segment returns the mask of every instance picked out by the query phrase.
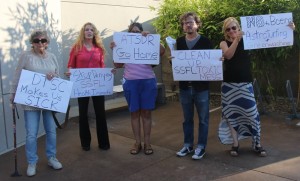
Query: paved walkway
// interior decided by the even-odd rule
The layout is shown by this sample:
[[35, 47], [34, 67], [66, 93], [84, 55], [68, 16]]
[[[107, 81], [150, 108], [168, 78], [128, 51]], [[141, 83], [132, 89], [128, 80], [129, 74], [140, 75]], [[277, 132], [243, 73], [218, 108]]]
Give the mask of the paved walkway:
[[235, 158], [229, 155], [230, 145], [221, 145], [217, 136], [217, 129], [221, 113], [219, 109], [210, 113], [210, 123], [207, 149], [207, 153], [202, 160], [193, 161], [190, 155], [182, 158], [176, 157], [175, 152], [179, 150], [182, 146], [183, 137], [182, 130], [182, 116], [180, 104], [175, 101], [157, 107], [153, 114], [152, 145], [154, 149], [154, 155], [147, 156], [142, 152], [137, 155], [133, 155], [129, 154], [129, 150], [134, 142], [130, 122], [130, 116], [127, 110], [120, 110], [113, 112], [107, 113], [111, 149], [107, 151], [99, 150], [95, 138], [95, 124], [93, 118], [91, 121], [92, 141], [91, 150], [87, 152], [81, 150], [78, 134], [78, 121], [77, 117], [71, 118], [67, 128], [63, 130], [58, 130], [58, 146], [57, 144], [58, 152], [57, 157], [63, 164], [64, 168], [59, 171], [52, 170], [47, 164], [44, 152], [44, 136], [38, 140], [39, 145], [38, 152], [40, 158], [38, 164], [38, 168], [37, 175], [31, 178], [26, 176], [26, 169], [27, 165], [24, 150], [24, 146], [18, 148], [18, 171], [23, 175], [20, 177], [10, 177], [10, 174], [14, 172], [14, 156], [13, 151], [0, 156], [0, 181], [15, 180], [30, 180], [49, 181], [58, 180], [62, 181], [67, 180], [85, 180], [92, 181], [96, 180], [107, 181], [148, 181], [152, 180], [173, 181], [226, 180], [230, 181], [251, 180], [289, 181], [294, 180], [300, 180], [300, 127], [295, 126], [300, 120], [286, 121], [283, 115], [270, 114], [261, 116], [262, 126], [262, 143], [268, 152], [268, 157], [262, 158], [255, 155], [251, 148], [251, 140], [243, 140], [240, 144], [240, 156]]

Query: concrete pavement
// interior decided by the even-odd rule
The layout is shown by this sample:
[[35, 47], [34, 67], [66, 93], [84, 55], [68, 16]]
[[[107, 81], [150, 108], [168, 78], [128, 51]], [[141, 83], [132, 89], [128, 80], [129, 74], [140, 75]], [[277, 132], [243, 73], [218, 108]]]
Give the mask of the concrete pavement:
[[129, 151], [134, 142], [133, 136], [130, 123], [130, 117], [129, 113], [126, 109], [107, 113], [107, 117], [111, 147], [108, 151], [99, 150], [96, 139], [95, 126], [95, 121], [91, 119], [92, 142], [90, 151], [86, 152], [81, 150], [78, 133], [78, 117], [71, 118], [67, 128], [57, 131], [57, 158], [63, 163], [63, 170], [56, 171], [47, 166], [47, 161], [44, 154], [45, 146], [45, 141], [44, 136], [38, 139], [38, 149], [39, 159], [37, 171], [37, 175], [30, 178], [26, 176], [26, 171], [27, 165], [24, 151], [24, 146], [18, 148], [18, 171], [23, 175], [20, 177], [10, 177], [10, 174], [14, 172], [14, 156], [13, 152], [9, 152], [0, 156], [0, 181], [23, 180], [41, 180], [45, 181], [62, 180], [87, 180], [91, 181], [95, 180], [108, 181], [148, 181], [152, 180], [167, 181], [179, 181], [183, 180], [187, 181], [216, 180], [220, 181], [261, 180], [283, 181], [300, 180], [300, 127], [295, 126], [300, 120], [286, 121], [284, 115], [273, 113], [261, 116], [262, 128], [262, 144], [268, 153], [268, 156], [263, 158], [257, 156], [251, 149], [251, 139], [240, 141], [240, 155], [232, 158], [229, 154], [230, 145], [222, 145], [219, 141], [217, 135], [217, 129], [221, 114], [220, 108], [210, 113], [210, 122], [208, 142], [204, 158], [196, 161], [191, 159], [192, 154], [181, 158], [177, 157], [175, 153], [182, 147], [183, 138], [182, 127], [182, 114], [180, 105], [178, 101], [173, 101], [157, 107], [153, 112], [152, 145], [155, 154], [147, 156], [142, 151], [137, 155], [130, 155]]

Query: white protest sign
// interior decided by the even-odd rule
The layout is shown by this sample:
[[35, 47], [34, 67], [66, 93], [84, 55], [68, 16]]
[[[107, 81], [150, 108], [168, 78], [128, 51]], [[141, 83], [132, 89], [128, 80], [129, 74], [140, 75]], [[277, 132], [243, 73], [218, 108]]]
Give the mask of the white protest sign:
[[69, 102], [71, 90], [72, 90], [72, 82], [62, 79], [58, 78], [54, 78], [51, 80], [46, 79], [46, 75], [26, 70], [23, 69], [20, 77], [15, 97], [14, 102], [25, 105], [54, 111], [59, 112], [66, 113]]
[[155, 65], [159, 64], [160, 52], [160, 35], [158, 34], [149, 34], [146, 36], [141, 35], [143, 34], [137, 33], [131, 33], [117, 32], [113, 34], [113, 39], [116, 45], [117, 46], [113, 48], [113, 58], [114, 62], [118, 63], [122, 63], [145, 64], [155, 64]]
[[174, 80], [181, 81], [216, 81], [223, 80], [223, 73], [221, 57], [222, 57], [222, 50], [173, 50], [172, 53], [172, 57], [174, 57], [172, 60], [172, 66], [173, 76]]
[[73, 82], [73, 87], [71, 95], [71, 98], [84, 97], [94, 96], [105, 95], [109, 95], [113, 94], [113, 84], [114, 76], [111, 72], [112, 68], [80, 68], [76, 69], [70, 69], [70, 81]]
[[270, 48], [274, 47], [293, 46], [293, 30], [287, 25], [293, 21], [292, 13], [282, 13], [280, 14], [258, 15], [254, 16], [250, 16], [240, 17], [241, 21], [242, 30], [244, 33], [243, 37], [244, 45], [244, 49], [251, 49]]

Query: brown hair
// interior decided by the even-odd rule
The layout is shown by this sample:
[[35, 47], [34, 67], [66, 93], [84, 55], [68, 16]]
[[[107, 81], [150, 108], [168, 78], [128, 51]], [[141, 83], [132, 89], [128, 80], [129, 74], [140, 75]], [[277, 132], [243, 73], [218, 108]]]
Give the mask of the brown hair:
[[140, 31], [144, 31], [143, 30], [142, 24], [138, 23], [139, 22], [135, 22], [131, 24], [130, 25], [128, 29], [128, 32], [131, 32], [134, 27], [137, 26], [135, 27], [139, 28]]
[[186, 13], [181, 15], [180, 18], [180, 23], [182, 28], [183, 28], [184, 22], [189, 16], [191, 16], [195, 19], [194, 20], [198, 26], [198, 27], [197, 31], [198, 30], [202, 27], [202, 23], [199, 17], [196, 13], [192, 12], [188, 12]]

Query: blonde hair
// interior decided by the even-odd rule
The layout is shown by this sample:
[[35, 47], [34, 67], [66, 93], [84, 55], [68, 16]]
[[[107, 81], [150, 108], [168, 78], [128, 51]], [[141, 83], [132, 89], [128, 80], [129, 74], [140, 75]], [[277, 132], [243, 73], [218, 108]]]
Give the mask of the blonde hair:
[[73, 49], [74, 47], [76, 52], [77, 52], [82, 49], [83, 45], [84, 45], [85, 33], [85, 27], [89, 25], [92, 26], [93, 30], [94, 30], [93, 43], [95, 46], [101, 49], [103, 49], [102, 50], [104, 57], [106, 52], [103, 43], [98, 30], [94, 24], [89, 22], [88, 22], [84, 24], [79, 33], [79, 35], [73, 46]]
[[226, 40], [230, 40], [230, 38], [226, 31], [226, 30], [231, 23], [235, 23], [237, 27], [238, 30], [242, 29], [240, 27], [240, 25], [237, 19], [233, 17], [229, 17], [225, 19], [223, 24], [222, 31]]

